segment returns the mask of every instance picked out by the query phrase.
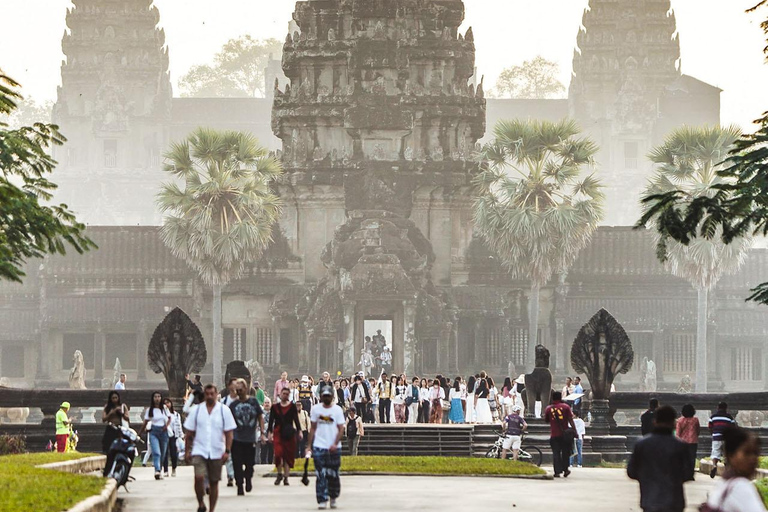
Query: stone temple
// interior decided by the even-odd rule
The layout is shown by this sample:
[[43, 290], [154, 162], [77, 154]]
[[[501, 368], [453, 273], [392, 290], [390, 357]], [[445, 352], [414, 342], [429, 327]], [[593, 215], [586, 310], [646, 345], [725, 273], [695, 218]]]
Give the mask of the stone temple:
[[[164, 148], [201, 125], [250, 131], [281, 156], [288, 177], [279, 190], [286, 207], [272, 246], [244, 278], [224, 289], [224, 361], [257, 359], [271, 375], [284, 368], [292, 374], [355, 370], [364, 338], [382, 329], [394, 354], [394, 368], [412, 375], [488, 370], [494, 375], [523, 371], [529, 331], [535, 327], [552, 353], [552, 367], [558, 377], [571, 372], [567, 355], [578, 329], [601, 308], [608, 309], [625, 328], [635, 348], [636, 368], [617, 383], [621, 389], [636, 389], [643, 357], [655, 360], [661, 389], [676, 389], [683, 376], [695, 373], [696, 293], [687, 282], [670, 276], [656, 260], [650, 234], [630, 229], [640, 214], [637, 199], [652, 169], [644, 156], [676, 126], [719, 123], [720, 90], [681, 73], [676, 21], [669, 0], [592, 0], [576, 34], [572, 81], [568, 100], [487, 100], [475, 68], [474, 32], [463, 24], [465, 10], [462, 0], [306, 0], [297, 2], [282, 60], [282, 74], [273, 72], [267, 80], [278, 85], [267, 99], [173, 98], [168, 70], [169, 58], [158, 10], [150, 0], [74, 0], [63, 41], [65, 59], [54, 117], [70, 141], [56, 152], [61, 198], [81, 214], [100, 250], [82, 256], [71, 255], [30, 262], [24, 285], [0, 284], [0, 376], [20, 385], [65, 383], [74, 350], [80, 350], [95, 381], [111, 374], [116, 357], [137, 387], [160, 380], [146, 368], [148, 336], [169, 310], [179, 306], [195, 320], [210, 344], [211, 295], [184, 263], [172, 257], [157, 235], [161, 219], [154, 205]], [[527, 283], [511, 280], [473, 232], [471, 209], [472, 152], [498, 120], [518, 117], [557, 120], [570, 115], [601, 145], [598, 173], [608, 188], [607, 220], [572, 269], [542, 290], [540, 325], [527, 325]], [[768, 319], [759, 308], [742, 302], [750, 286], [766, 280], [767, 252], [755, 249], [739, 275], [724, 278], [711, 295], [709, 337], [711, 388], [763, 389], [766, 382]]]

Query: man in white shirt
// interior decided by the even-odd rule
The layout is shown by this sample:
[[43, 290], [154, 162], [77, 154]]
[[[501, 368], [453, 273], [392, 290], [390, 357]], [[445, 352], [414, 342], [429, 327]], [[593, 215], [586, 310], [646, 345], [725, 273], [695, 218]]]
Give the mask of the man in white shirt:
[[340, 483], [339, 470], [341, 463], [341, 440], [343, 436], [345, 425], [345, 419], [342, 409], [333, 403], [334, 390], [332, 386], [323, 385], [320, 390], [321, 404], [314, 405], [310, 415], [311, 427], [306, 457], [313, 455], [316, 474], [316, 496], [319, 510], [328, 508], [330, 497], [330, 508], [335, 509], [337, 499], [340, 494]]
[[114, 389], [117, 390], [124, 390], [126, 389], [125, 385], [126, 379], [127, 378], [126, 374], [120, 374], [119, 379], [119, 380], [115, 385]]
[[186, 462], [194, 464], [195, 480], [195, 490], [198, 501], [198, 512], [206, 512], [204, 501], [205, 492], [204, 483], [208, 478], [210, 495], [209, 500], [210, 512], [214, 512], [218, 495], [218, 484], [221, 478], [222, 466], [229, 458], [233, 437], [233, 432], [237, 426], [230, 409], [218, 401], [218, 391], [215, 385], [209, 384], [204, 389], [205, 402], [194, 408], [184, 423], [184, 427], [187, 431], [186, 442]]
[[574, 424], [576, 428], [575, 448], [574, 453], [571, 457], [572, 465], [574, 467], [582, 467], [582, 458], [583, 442], [585, 434], [586, 434], [585, 423], [580, 417], [579, 413], [574, 411], [573, 414], [574, 420]]

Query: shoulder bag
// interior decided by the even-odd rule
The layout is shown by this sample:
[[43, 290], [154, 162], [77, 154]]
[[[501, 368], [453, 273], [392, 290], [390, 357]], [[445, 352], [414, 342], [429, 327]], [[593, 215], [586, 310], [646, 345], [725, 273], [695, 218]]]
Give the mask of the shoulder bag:
[[720, 502], [716, 508], [711, 507], [708, 503], [708, 501], [706, 501], [699, 506], [699, 512], [723, 512], [722, 508], [732, 488], [732, 480], [727, 485], [726, 489], [721, 497]]

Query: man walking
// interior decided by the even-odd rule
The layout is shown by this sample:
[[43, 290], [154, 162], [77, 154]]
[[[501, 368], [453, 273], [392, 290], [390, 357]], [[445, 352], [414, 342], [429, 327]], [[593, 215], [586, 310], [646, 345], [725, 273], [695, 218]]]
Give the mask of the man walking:
[[728, 405], [724, 402], [719, 402], [717, 411], [709, 418], [708, 427], [712, 436], [712, 445], [711, 456], [713, 467], [709, 474], [712, 479], [717, 475], [717, 469], [718, 463], [724, 459], [723, 454], [723, 433], [728, 427], [738, 425], [731, 414], [728, 413]]
[[363, 417], [365, 413], [367, 405], [371, 400], [370, 393], [362, 378], [357, 374], [354, 379], [354, 383], [350, 389], [350, 393], [357, 415]]
[[553, 453], [554, 476], [558, 479], [561, 475], [566, 478], [571, 474], [569, 468], [571, 451], [575, 435], [576, 429], [573, 419], [571, 408], [562, 401], [562, 392], [553, 392], [553, 403], [545, 409], [544, 417], [550, 426], [550, 443]]
[[198, 503], [197, 512], [207, 512], [204, 502], [206, 477], [209, 483], [209, 500], [210, 512], [214, 512], [219, 492], [218, 484], [221, 479], [222, 467], [229, 458], [233, 440], [233, 432], [237, 426], [230, 409], [218, 401], [218, 391], [215, 385], [209, 383], [204, 389], [204, 402], [197, 406], [186, 419], [184, 427], [187, 431], [185, 460], [194, 465], [195, 480], [194, 485]]
[[506, 430], [506, 436], [503, 443], [501, 459], [506, 460], [507, 451], [511, 448], [513, 453], [513, 459], [517, 462], [522, 442], [522, 436], [528, 425], [520, 415], [522, 408], [516, 405], [512, 407], [512, 413], [506, 416], [503, 421], [504, 426]]
[[274, 404], [280, 402], [280, 394], [283, 388], [290, 388], [290, 383], [288, 380], [288, 372], [282, 371], [280, 379], [275, 382], [273, 397]]
[[70, 403], [65, 401], [61, 405], [55, 416], [56, 438], [56, 450], [60, 453], [65, 453], [68, 441], [70, 426], [71, 423], [67, 414], [70, 408]]
[[229, 406], [236, 424], [236, 429], [234, 430], [231, 451], [235, 482], [237, 486], [237, 492], [239, 496], [252, 491], [252, 480], [256, 455], [257, 429], [261, 434], [261, 442], [265, 443], [265, 433], [263, 410], [256, 399], [248, 395], [247, 382], [243, 379], [237, 379], [235, 385], [237, 397]]
[[351, 408], [349, 411], [349, 416], [346, 425], [346, 431], [349, 451], [349, 455], [354, 456], [358, 456], [358, 449], [360, 438], [364, 436], [364, 428], [362, 418], [357, 414], [355, 409]]
[[659, 404], [658, 399], [654, 398], [649, 401], [649, 409], [644, 412], [640, 417], [641, 425], [641, 435], [645, 436], [651, 433], [654, 427], [654, 419], [655, 411], [659, 408]]
[[418, 416], [420, 403], [420, 394], [419, 377], [413, 377], [407, 391], [406, 404], [408, 408], [408, 424], [416, 424], [418, 420]]
[[332, 386], [323, 385], [320, 393], [322, 402], [313, 408], [310, 415], [311, 427], [308, 447], [306, 455], [313, 456], [316, 474], [316, 496], [318, 504], [318, 508], [322, 510], [328, 508], [330, 498], [330, 508], [335, 509], [337, 506], [336, 501], [340, 494], [340, 485], [339, 470], [341, 463], [341, 441], [344, 432], [345, 420], [342, 409], [338, 406], [333, 404], [334, 390]]
[[389, 425], [390, 421], [391, 401], [392, 393], [391, 383], [386, 372], [382, 372], [378, 386], [379, 392], [379, 422], [382, 424], [387, 423]]
[[[326, 371], [322, 375], [322, 379], [315, 388], [315, 393], [318, 403], [321, 399], [321, 394], [320, 394], [322, 387], [329, 386], [333, 387], [333, 383], [331, 379], [330, 373]], [[336, 398], [336, 395], [334, 395], [334, 402]]]
[[[236, 387], [237, 378], [230, 378], [227, 383], [226, 389], [222, 391], [222, 398], [219, 400], [228, 408], [238, 397]], [[227, 487], [233, 487], [235, 476], [233, 463], [233, 459], [231, 456], [225, 465], [227, 476]]]
[[673, 437], [677, 415], [676, 410], [669, 406], [664, 406], [655, 410], [654, 425], [651, 433], [636, 444], [628, 465], [627, 473], [630, 478], [639, 481], [641, 494], [641, 507], [644, 512], [683, 512], [685, 508], [685, 499], [683, 485], [686, 481], [692, 480], [693, 470], [686, 444]]

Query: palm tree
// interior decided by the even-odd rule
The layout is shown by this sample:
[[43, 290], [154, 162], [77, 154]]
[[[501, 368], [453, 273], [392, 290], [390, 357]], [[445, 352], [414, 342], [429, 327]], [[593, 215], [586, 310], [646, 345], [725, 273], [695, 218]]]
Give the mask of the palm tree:
[[[656, 171], [644, 194], [643, 207], [646, 212], [654, 206], [655, 196], [675, 191], [679, 193], [674, 209], [685, 209], [695, 198], [712, 197], [718, 192], [718, 186], [725, 184], [727, 179], [720, 173], [728, 164], [724, 162], [742, 134], [738, 127], [711, 126], [707, 127], [682, 127], [672, 132], [663, 144], [652, 151], [648, 158], [656, 165]], [[646, 216], [644, 224], [655, 221], [657, 229], [653, 231], [656, 244], [660, 248], [666, 268], [674, 275], [690, 282], [698, 293], [696, 349], [696, 391], [707, 392], [707, 323], [708, 293], [722, 276], [737, 271], [745, 260], [752, 241], [750, 236], [739, 237], [728, 245], [723, 243], [720, 228], [715, 228], [716, 234], [710, 237], [700, 236], [692, 237], [687, 245], [665, 237], [661, 228], [664, 215]]]
[[200, 279], [213, 288], [213, 374], [215, 383], [222, 384], [223, 344], [221, 322], [221, 288], [241, 276], [247, 265], [258, 260], [272, 239], [272, 229], [281, 214], [281, 203], [270, 187], [282, 173], [281, 163], [261, 147], [252, 135], [231, 131], [220, 132], [200, 127], [184, 141], [173, 144], [167, 154], [164, 169], [176, 179], [164, 185], [156, 199], [165, 216], [161, 232], [163, 241], [177, 257], [184, 259], [199, 275]]
[[566, 120], [559, 122], [514, 120], [499, 122], [494, 131], [495, 139], [484, 147], [480, 153], [481, 171], [475, 179], [476, 197], [474, 204], [474, 224], [490, 249], [496, 253], [505, 268], [516, 278], [529, 280], [531, 285], [529, 301], [529, 334], [527, 361], [532, 368], [535, 362], [535, 347], [538, 343], [539, 291], [555, 273], [564, 272], [572, 265], [581, 249], [585, 247], [603, 216], [601, 184], [592, 174], [582, 176], [585, 167], [593, 164], [597, 146], [588, 138], [579, 138], [579, 129], [574, 121]]

